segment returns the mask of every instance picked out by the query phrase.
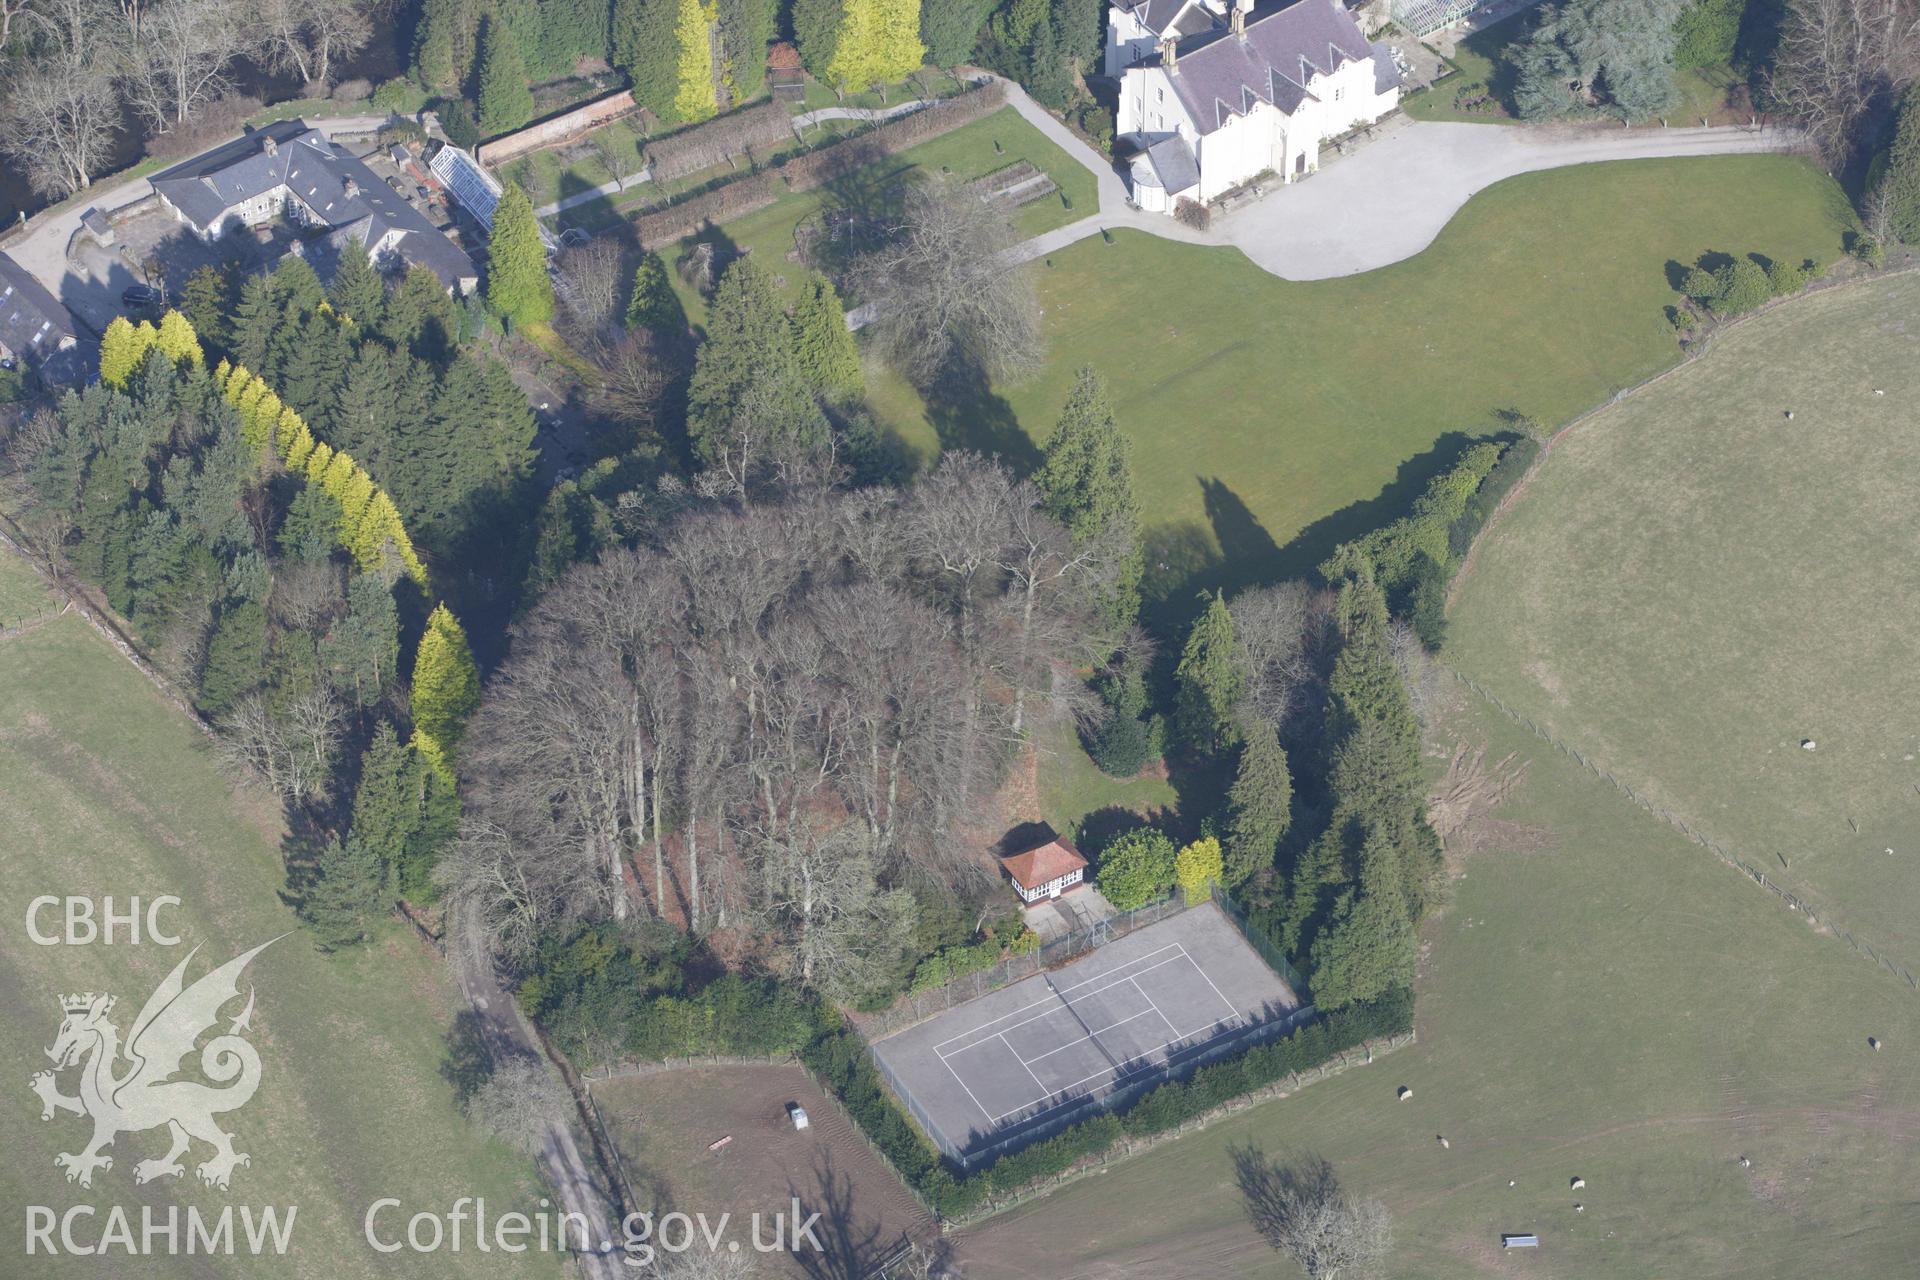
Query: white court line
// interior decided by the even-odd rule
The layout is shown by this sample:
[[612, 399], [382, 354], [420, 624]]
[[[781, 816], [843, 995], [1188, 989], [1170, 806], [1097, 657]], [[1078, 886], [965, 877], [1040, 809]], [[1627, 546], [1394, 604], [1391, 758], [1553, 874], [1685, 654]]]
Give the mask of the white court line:
[[[1052, 997], [1031, 1003], [1000, 1017], [979, 1025], [933, 1046], [937, 1055], [944, 1060], [949, 1057], [989, 1042], [994, 1038], [1005, 1034], [1006, 1032], [1050, 1016], [1061, 1008], [1069, 1009], [1075, 1004], [1083, 1002], [1104, 991], [1132, 980], [1135, 975], [1127, 975], [1071, 1001]], [[1046, 1012], [1032, 1016], [994, 1033], [985, 1036], [980, 1040], [950, 1051], [943, 1051], [943, 1046], [970, 1035], [983, 1031], [995, 1023], [1040, 1005], [1052, 1005]], [[1183, 958], [1192, 963], [1192, 959], [1179, 944], [1171, 944], [1176, 948], [1180, 948], [1181, 954], [1147, 967], [1137, 972], [1142, 973], [1149, 972], [1164, 965], [1173, 963]], [[1061, 990], [1077, 990], [1087, 983], [1083, 983]], [[1141, 959], [1150, 958], [1151, 955], [1158, 955], [1158, 950]], [[1109, 976], [1104, 973], [1101, 977]]]
[[1177, 943], [1172, 943], [1159, 948], [1072, 986], [1053, 989], [1048, 996], [1019, 1007], [973, 1027], [965, 1032], [959, 1033], [933, 1046], [937, 1052], [945, 1045], [966, 1037], [1027, 1010], [1042, 1005], [1056, 1003], [1069, 1004], [1073, 1002], [1065, 999], [1065, 993], [1078, 990], [1082, 987], [1119, 973], [1133, 965], [1169, 950], [1177, 950], [1186, 955], [1184, 945]]
[[1182, 1033], [1175, 1027], [1149, 995], [1141, 988], [1136, 980], [1129, 978], [1143, 999], [1146, 999], [1152, 1011], [1160, 1016], [1162, 1021], [1173, 1034], [1173, 1039], [1164, 1043], [1171, 1043], [1182, 1038]]
[[1150, 1009], [1120, 1020], [1073, 1041], [1068, 1042], [1037, 1056], [1033, 1059], [1023, 1059], [1023, 1064], [1028, 1066], [1046, 1057], [1094, 1038], [1130, 1021], [1158, 1012], [1157, 1009]]
[[1026, 1068], [1036, 1084], [1042, 1088], [1042, 1097], [1050, 1096], [1046, 1090], [1046, 1086], [1032, 1070], [1030, 1063], [1021, 1057], [1002, 1033], [999, 1038], [1011, 1054]]
[[[1240, 1011], [1227, 999], [1197, 960], [1193, 960], [1194, 967], [1221, 1001], [1227, 1007], [1230, 1019], [1241, 1017]], [[1297, 999], [1299, 993], [1293, 993]], [[1192, 960], [1192, 956], [1187, 957]]]
[[997, 1125], [1004, 1115], [997, 1117], [987, 1112], [984, 1106], [973, 1093], [960, 1074], [942, 1059], [943, 1065], [947, 1065], [950, 1072], [976, 1106], [988, 1120], [990, 1125]]

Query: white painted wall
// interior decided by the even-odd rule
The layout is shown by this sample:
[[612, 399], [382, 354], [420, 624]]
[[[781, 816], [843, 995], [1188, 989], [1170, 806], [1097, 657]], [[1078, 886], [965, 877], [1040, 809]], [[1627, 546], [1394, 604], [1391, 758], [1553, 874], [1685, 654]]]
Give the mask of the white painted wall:
[[1320, 144], [1359, 125], [1379, 119], [1398, 105], [1398, 87], [1376, 93], [1373, 59], [1345, 63], [1330, 75], [1315, 75], [1308, 86], [1313, 98], [1303, 102], [1290, 117], [1266, 102], [1257, 102], [1249, 113], [1231, 116], [1223, 126], [1203, 136], [1173, 89], [1164, 68], [1157, 66], [1129, 68], [1122, 79], [1116, 132], [1155, 135], [1178, 132], [1193, 145], [1202, 170], [1198, 197], [1206, 202], [1270, 169], [1288, 181], [1318, 168]]

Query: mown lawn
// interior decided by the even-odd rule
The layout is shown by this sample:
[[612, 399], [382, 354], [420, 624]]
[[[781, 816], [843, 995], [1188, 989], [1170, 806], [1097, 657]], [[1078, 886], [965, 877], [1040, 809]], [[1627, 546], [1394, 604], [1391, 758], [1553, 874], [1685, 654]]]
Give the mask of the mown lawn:
[[1401, 514], [1428, 479], [1473, 438], [1503, 429], [1514, 412], [1551, 427], [1675, 362], [1681, 354], [1662, 313], [1675, 298], [1667, 267], [1717, 249], [1832, 262], [1852, 217], [1837, 187], [1804, 159], [1763, 156], [1621, 162], [1540, 172], [1505, 181], [1475, 197], [1420, 256], [1363, 275], [1299, 284], [1259, 272], [1238, 251], [1183, 245], [1128, 231], [1081, 241], [1034, 266], [1049, 354], [1043, 372], [1020, 385], [927, 402], [882, 369], [869, 372], [875, 408], [924, 459], [944, 447], [991, 448], [1021, 467], [1034, 462], [1080, 366], [1091, 365], [1108, 381], [1122, 427], [1132, 435], [1134, 480], [1148, 531], [1148, 593], [1188, 609], [1196, 589], [1305, 574], [1340, 542]]
[[[1532, 763], [1497, 817], [1521, 825], [1519, 842], [1459, 862], [1447, 906], [1426, 928], [1416, 1043], [1376, 1062], [1215, 1124], [960, 1235], [959, 1254], [976, 1280], [1025, 1280], [1038, 1257], [1062, 1260], [1061, 1275], [1177, 1274], [1188, 1280], [1300, 1275], [1253, 1232], [1234, 1182], [1233, 1151], [1250, 1148], [1273, 1160], [1324, 1155], [1354, 1195], [1380, 1197], [1395, 1220], [1388, 1277], [1425, 1280], [1528, 1274], [1562, 1278], [1886, 1276], [1907, 1270], [1920, 1238], [1909, 1200], [1920, 1166], [1920, 1001], [1906, 986], [1774, 905], [1772, 898], [1453, 685], [1446, 736], [1488, 746], [1486, 759]], [[1501, 1233], [1538, 1233], [1538, 1253], [1502, 1255]]]
[[[864, 170], [857, 177], [819, 190], [787, 196], [763, 210], [732, 220], [703, 236], [735, 249], [753, 252], [796, 295], [803, 272], [798, 263], [789, 261], [798, 225], [833, 205], [858, 203], [871, 213], [897, 208], [901, 181], [936, 172], [962, 182], [982, 177], [1025, 160], [1050, 174], [1060, 190], [1017, 210], [1012, 221], [1021, 238], [1036, 235], [1097, 211], [1097, 189], [1093, 175], [1008, 106], [943, 136], [913, 147]], [[675, 285], [695, 325], [704, 319], [704, 299], [674, 272]], [[671, 268], [691, 245], [690, 241], [662, 250]]]
[[[297, 1208], [291, 1247], [284, 1258], [182, 1256], [109, 1262], [106, 1272], [171, 1277], [559, 1276], [558, 1259], [473, 1253], [378, 1255], [362, 1239], [362, 1220], [375, 1199], [398, 1196], [408, 1209], [444, 1212], [460, 1196], [486, 1196], [493, 1206], [536, 1212], [542, 1191], [528, 1162], [470, 1128], [442, 1071], [448, 1031], [463, 1005], [442, 961], [412, 935], [394, 931], [369, 951], [331, 959], [317, 953], [284, 903], [278, 806], [255, 794], [235, 794], [210, 761], [201, 736], [77, 617], [67, 616], [0, 643], [0, 914], [0, 942], [0, 1075], [10, 1082], [0, 1122], [9, 1157], [0, 1173], [0, 1195], [21, 1230], [27, 1206], [98, 1205], [99, 1217], [75, 1224], [82, 1243], [104, 1231], [108, 1206], [126, 1206], [139, 1234], [140, 1207], [196, 1206], [210, 1216], [229, 1204]], [[124, 1034], [156, 985], [197, 945], [188, 979], [285, 933], [250, 965], [242, 984], [257, 992], [249, 1036], [263, 1063], [259, 1091], [248, 1105], [220, 1118], [252, 1163], [235, 1171], [231, 1193], [205, 1188], [192, 1171], [208, 1152], [196, 1146], [183, 1178], [135, 1186], [134, 1164], [166, 1151], [164, 1130], [124, 1134], [112, 1149], [114, 1164], [86, 1190], [65, 1182], [53, 1156], [81, 1148], [87, 1122], [66, 1113], [45, 1124], [26, 1080], [50, 1065], [41, 1049], [55, 1041], [62, 993], [93, 990], [117, 997], [114, 1019]], [[184, 944], [34, 946], [24, 932], [29, 901], [43, 895], [145, 899], [171, 894], [183, 902], [161, 918]], [[0, 1275], [45, 1277], [102, 1275], [98, 1258], [24, 1256], [25, 1236], [17, 1233], [0, 1252]]]
[[1462, 666], [1497, 694], [1693, 827], [1705, 831], [1814, 904], [1821, 916], [1920, 976], [1920, 727], [1913, 714], [1920, 701], [1920, 555], [1912, 519], [1920, 462], [1912, 405], [1920, 401], [1920, 280], [1906, 275], [1803, 298], [1723, 335], [1703, 360], [1581, 426], [1558, 445], [1520, 503], [1486, 542], [1454, 608], [1452, 631]]

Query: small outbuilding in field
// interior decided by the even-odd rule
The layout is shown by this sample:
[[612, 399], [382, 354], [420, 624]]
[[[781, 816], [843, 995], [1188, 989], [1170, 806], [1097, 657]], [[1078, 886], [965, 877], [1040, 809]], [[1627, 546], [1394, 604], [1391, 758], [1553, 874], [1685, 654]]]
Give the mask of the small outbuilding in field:
[[1087, 861], [1066, 838], [1055, 838], [1042, 845], [1000, 859], [1000, 863], [1023, 902], [1030, 903], [1056, 897], [1084, 880]]

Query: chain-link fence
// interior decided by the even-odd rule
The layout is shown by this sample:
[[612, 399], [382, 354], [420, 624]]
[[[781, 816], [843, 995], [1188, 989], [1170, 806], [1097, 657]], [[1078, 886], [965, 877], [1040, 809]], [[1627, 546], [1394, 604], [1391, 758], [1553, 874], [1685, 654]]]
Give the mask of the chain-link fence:
[[1119, 911], [1108, 917], [1086, 922], [1026, 953], [1009, 953], [996, 964], [970, 974], [961, 975], [936, 988], [903, 997], [887, 1009], [877, 1013], [853, 1015], [856, 1024], [869, 1041], [881, 1039], [973, 999], [1042, 972], [1062, 966], [1108, 942], [1169, 917], [1185, 909], [1185, 905], [1177, 893], [1130, 911]]
[[1308, 994], [1307, 985], [1288, 960], [1277, 944], [1261, 929], [1251, 923], [1239, 906], [1224, 894], [1216, 894], [1213, 900], [1242, 936], [1268, 966], [1283, 979], [1296, 999], [1304, 1001]]

